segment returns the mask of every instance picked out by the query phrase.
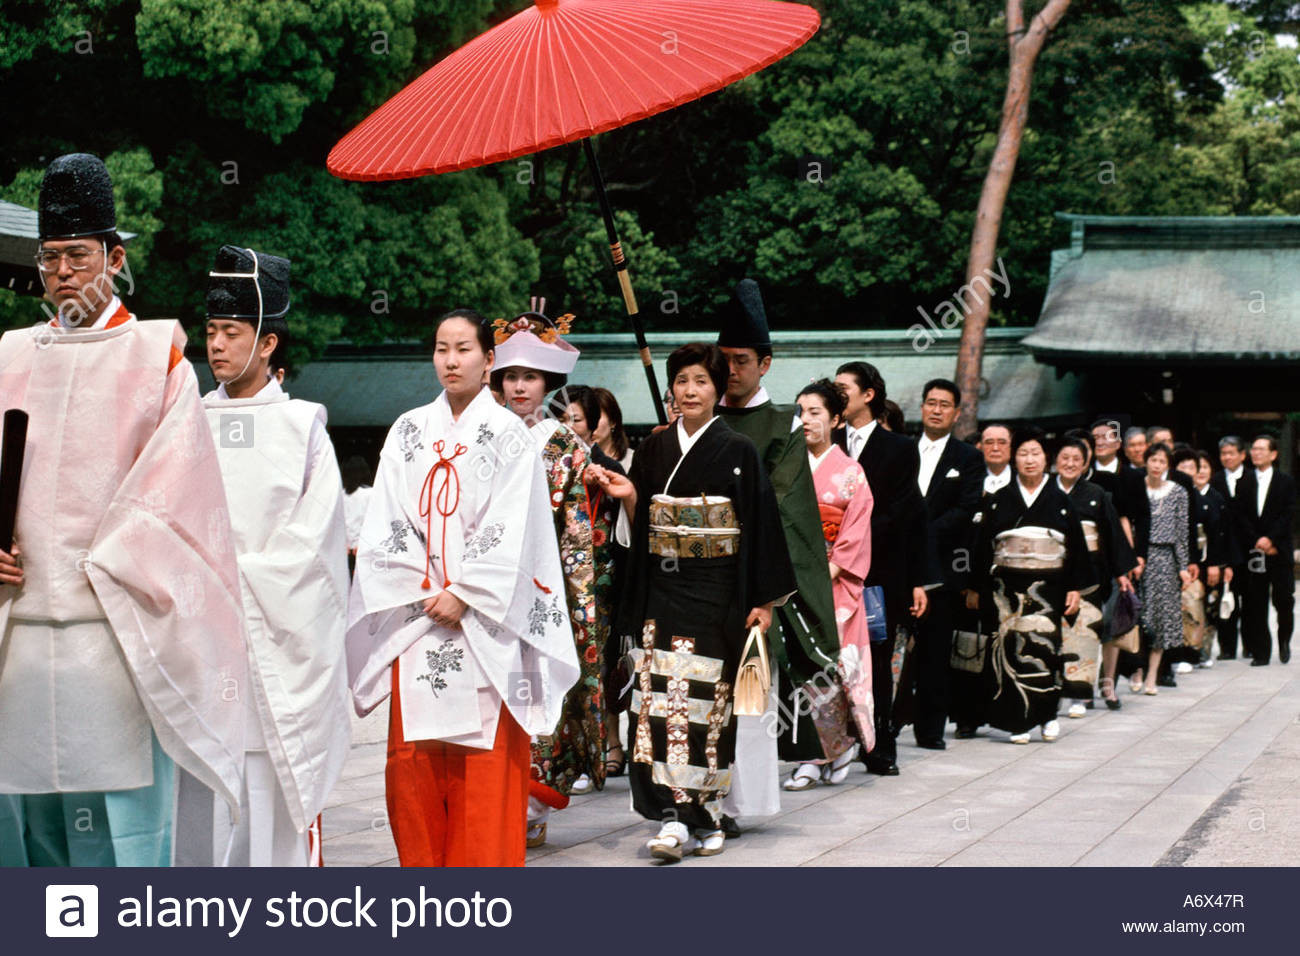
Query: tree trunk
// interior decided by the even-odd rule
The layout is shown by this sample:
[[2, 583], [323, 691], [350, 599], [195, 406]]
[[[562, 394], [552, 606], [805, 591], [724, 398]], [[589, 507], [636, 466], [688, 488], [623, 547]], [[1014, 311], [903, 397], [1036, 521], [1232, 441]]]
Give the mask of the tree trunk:
[[[1009, 50], [1009, 70], [997, 141], [978, 204], [966, 274], [967, 287], [977, 276], [986, 279], [993, 274], [998, 236], [1005, 202], [1012, 180], [1026, 122], [1034, 65], [1049, 33], [1063, 17], [1072, 0], [1050, 0], [1025, 30], [1023, 0], [1005, 0]], [[992, 297], [976, 293], [964, 297], [971, 309], [964, 320], [955, 377], [963, 396], [956, 431], [959, 437], [969, 438], [976, 432], [984, 341]]]

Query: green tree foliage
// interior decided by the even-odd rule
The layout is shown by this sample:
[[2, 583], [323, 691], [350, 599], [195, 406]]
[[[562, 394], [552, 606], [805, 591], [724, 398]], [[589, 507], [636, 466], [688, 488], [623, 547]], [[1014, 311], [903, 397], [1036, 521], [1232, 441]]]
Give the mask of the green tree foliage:
[[[362, 343], [424, 335], [431, 312], [469, 303], [489, 311], [510, 309], [538, 277], [537, 248], [513, 225], [508, 196], [493, 176], [475, 172], [411, 182], [359, 184], [335, 180], [323, 168], [328, 146], [421, 70], [513, 7], [486, 0], [307, 0], [273, 3], [240, 0], [217, 4], [187, 0], [30, 4], [17, 0], [1, 13], [0, 63], [13, 70], [0, 117], [9, 132], [0, 160], [0, 197], [34, 207], [45, 163], [62, 152], [85, 149], [103, 155], [113, 175], [122, 228], [141, 234], [128, 248], [136, 287], [130, 303], [139, 314], [180, 316], [195, 341], [200, 338], [205, 277], [218, 246], [230, 242], [289, 256], [294, 262], [293, 362], [307, 361], [340, 334]], [[39, 302], [0, 292], [0, 321], [12, 327], [40, 319]]]
[[[7, 0], [0, 10], [0, 66], [6, 78], [0, 109], [0, 197], [33, 206], [43, 167], [58, 153], [82, 149], [105, 156], [114, 175], [123, 227], [141, 235], [130, 247], [138, 314], [179, 316], [198, 341], [206, 273], [218, 246], [229, 241], [287, 255], [294, 261], [293, 361], [307, 361], [338, 335], [361, 342], [425, 336], [432, 313], [467, 304], [494, 315], [513, 314], [534, 294], [546, 295], [553, 310], [576, 312], [583, 331], [627, 328], [582, 150], [572, 145], [487, 169], [396, 183], [339, 182], [323, 169], [330, 146], [391, 95], [468, 38], [526, 6], [528, 0], [250, 0]], [[596, 144], [650, 329], [707, 328], [736, 280], [750, 274], [763, 281], [774, 327], [908, 327], [918, 306], [931, 306], [961, 285], [975, 204], [995, 135], [1007, 67], [1002, 3], [991, 0], [812, 0], [824, 16], [819, 35], [788, 59], [719, 93], [600, 138]], [[1050, 251], [1065, 240], [1055, 210], [1116, 214], [1300, 214], [1297, 50], [1276, 39], [1297, 32], [1299, 4], [1270, 0], [1077, 0], [1038, 62], [1029, 124], [998, 247], [1014, 284], [1011, 299], [998, 300], [994, 322], [1030, 323], [1041, 305]], [[40, 318], [39, 303], [0, 291], [0, 324], [25, 325]]]
[[[579, 223], [587, 227], [562, 262], [568, 293], [564, 301], [564, 311], [575, 313], [579, 321], [575, 330], [585, 332], [626, 331], [626, 306], [612, 273], [612, 259], [604, 225], [595, 209], [574, 211]], [[639, 311], [651, 322], [665, 318], [674, 323], [681, 310], [682, 274], [678, 259], [655, 244], [653, 233], [644, 232], [632, 212], [620, 209], [614, 216], [621, 240], [634, 252], [629, 264], [638, 298]]]
[[[1006, 41], [1000, 3], [905, 0], [894, 5], [830, 1], [826, 3], [823, 36], [760, 78], [756, 95], [771, 121], [757, 137], [743, 176], [734, 187], [711, 198], [689, 267], [700, 278], [720, 268], [733, 279], [747, 272], [774, 282], [779, 315], [812, 312], [823, 324], [896, 327], [914, 322], [916, 308], [945, 298], [962, 283], [975, 204], [994, 141], [1006, 74]], [[1001, 249], [1014, 286], [1011, 300], [999, 300], [995, 321], [1033, 322], [1041, 301], [1050, 249], [1061, 238], [1051, 214], [1058, 209], [1100, 212], [1111, 200], [1095, 177], [1100, 161], [1127, 164], [1131, 152], [1097, 154], [1099, 140], [1130, 129], [1116, 121], [1127, 110], [1164, 140], [1179, 130], [1180, 95], [1197, 103], [1218, 93], [1178, 7], [1160, 0], [1130, 0], [1124, 4], [1085, 1], [1072, 8], [1066, 26], [1050, 41], [1036, 72], [1030, 122], [1006, 214]], [[798, 158], [824, 156], [831, 175], [820, 185], [796, 177]]]

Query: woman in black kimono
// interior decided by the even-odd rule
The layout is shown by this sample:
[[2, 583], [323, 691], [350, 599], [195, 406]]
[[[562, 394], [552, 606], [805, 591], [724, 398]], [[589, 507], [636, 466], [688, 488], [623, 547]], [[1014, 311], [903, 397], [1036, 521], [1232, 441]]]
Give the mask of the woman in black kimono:
[[[1207, 453], [1184, 446], [1172, 451], [1172, 476], [1185, 475], [1190, 483], [1189, 500], [1189, 517], [1193, 532], [1189, 539], [1189, 554], [1193, 580], [1182, 596], [1185, 645], [1165, 654], [1161, 661], [1161, 674], [1190, 669], [1209, 656], [1213, 644], [1214, 610], [1217, 606], [1225, 572], [1230, 578], [1231, 570], [1227, 565], [1227, 543], [1226, 500], [1209, 483], [1212, 472]], [[1157, 686], [1166, 686], [1158, 680]]]
[[722, 799], [728, 791], [735, 743], [732, 690], [749, 626], [768, 630], [773, 606], [784, 601], [796, 587], [775, 497], [754, 445], [714, 415], [714, 407], [727, 386], [728, 362], [715, 345], [691, 344], [678, 349], [668, 359], [668, 378], [681, 416], [675, 424], [650, 436], [637, 450], [627, 479], [602, 471], [589, 472], [613, 497], [623, 499], [625, 515], [632, 521], [628, 576], [616, 633], [632, 636], [636, 673], [631, 711], [633, 752], [630, 772], [634, 809], [662, 826], [647, 846], [658, 860], [677, 861], [687, 852], [710, 856], [723, 850]]
[[[1057, 484], [1067, 495], [1080, 519], [1094, 577], [1094, 585], [1082, 592], [1079, 613], [1063, 623], [1063, 649], [1066, 659], [1062, 694], [1073, 701], [1068, 712], [1069, 717], [1082, 717], [1093, 705], [1093, 687], [1097, 677], [1098, 654], [1104, 654], [1103, 642], [1108, 641], [1108, 626], [1118, 590], [1134, 590], [1128, 575], [1136, 563], [1110, 495], [1099, 485], [1083, 478], [1091, 453], [1083, 438], [1066, 437], [1059, 446], [1056, 456]], [[1110, 709], [1119, 709], [1120, 703], [1114, 689], [1114, 660], [1101, 683], [1102, 695]], [[1117, 658], [1117, 648], [1108, 657]]]
[[1060, 733], [1056, 718], [1062, 683], [1061, 636], [1062, 616], [1078, 613], [1081, 590], [1093, 583], [1082, 525], [1066, 493], [1046, 477], [1047, 457], [1043, 432], [1029, 428], [1018, 433], [1013, 444], [1013, 461], [1017, 479], [987, 500], [978, 529], [974, 574], [979, 603], [996, 618], [996, 628], [989, 640], [985, 679], [988, 695], [987, 718], [989, 725], [1010, 732], [1012, 743], [1028, 743], [1030, 729], [1039, 725], [1044, 741], [1054, 741]]
[[[1231, 584], [1234, 566], [1244, 559], [1240, 555], [1240, 545], [1230, 519], [1230, 506], [1223, 494], [1211, 484], [1215, 465], [1208, 452], [1197, 449], [1194, 501], [1198, 502], [1195, 512], [1198, 527], [1204, 527], [1204, 547], [1200, 547], [1202, 536], [1198, 533], [1199, 576], [1205, 583], [1205, 616], [1209, 627], [1217, 634], [1219, 618], [1219, 605], [1225, 591]], [[1213, 642], [1208, 634], [1202, 645], [1199, 664], [1206, 667], [1213, 666]]]

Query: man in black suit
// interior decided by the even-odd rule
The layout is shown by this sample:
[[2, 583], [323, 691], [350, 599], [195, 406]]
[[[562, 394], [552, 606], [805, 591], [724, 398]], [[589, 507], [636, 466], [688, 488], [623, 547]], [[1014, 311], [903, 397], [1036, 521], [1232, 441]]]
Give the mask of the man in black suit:
[[[948, 672], [948, 711], [956, 726], [955, 738], [960, 739], [973, 738], [983, 723], [987, 696], [982, 674], [987, 652], [986, 645], [979, 644], [962, 646], [958, 634], [964, 631], [968, 635], [987, 635], [995, 625], [988, 615], [982, 615], [978, 609], [968, 607], [964, 610], [959, 609], [950, 662], [956, 663]], [[1012, 428], [996, 421], [983, 425], [976, 449], [981, 454], [983, 466], [980, 471], [981, 494], [971, 521], [973, 539], [974, 530], [982, 519], [981, 512], [990, 497], [1016, 478], [1011, 462]]]
[[891, 668], [895, 636], [899, 628], [911, 618], [920, 618], [926, 612], [925, 571], [926, 514], [917, 483], [919, 460], [916, 443], [906, 436], [888, 431], [879, 424], [887, 394], [884, 380], [876, 368], [865, 362], [850, 362], [839, 367], [834, 381], [846, 399], [846, 428], [836, 434], [836, 443], [862, 465], [873, 497], [871, 568], [864, 587], [879, 587], [883, 590], [888, 640], [871, 644], [873, 693], [875, 704], [876, 746], [866, 758], [867, 770], [882, 775], [896, 775], [896, 726], [893, 716], [893, 682]]
[[915, 695], [914, 731], [918, 747], [945, 750], [944, 732], [948, 714], [948, 680], [954, 630], [970, 568], [975, 513], [980, 509], [985, 464], [979, 450], [951, 436], [962, 397], [958, 385], [947, 379], [933, 379], [924, 386], [922, 406], [923, 437], [918, 442], [919, 463], [918, 485], [924, 501], [928, 528], [927, 554], [932, 563], [928, 579], [928, 612], [920, 624], [914, 653]]
[[[1123, 415], [1112, 418], [1098, 418], [1090, 427], [1094, 449], [1094, 458], [1088, 478], [1110, 494], [1135, 561], [1132, 579], [1135, 586], [1144, 568], [1149, 533], [1150, 513], [1146, 490], [1146, 472], [1141, 463], [1147, 442], [1147, 433], [1143, 428], [1132, 426], [1123, 429], [1123, 441], [1120, 437]], [[1117, 648], [1109, 653], [1118, 653], [1118, 673], [1129, 675], [1143, 668], [1144, 655], [1119, 652]]]
[[1119, 432], [1121, 423], [1113, 419], [1101, 418], [1090, 425], [1091, 444], [1093, 451], [1093, 458], [1086, 479], [1100, 486], [1115, 499], [1120, 492], [1119, 478], [1125, 462], [1119, 455], [1122, 445]]
[[1147, 430], [1137, 426], [1131, 426], [1125, 430], [1123, 450], [1128, 463], [1138, 470], [1144, 470], [1145, 452], [1148, 446], [1148, 434]]
[[[1227, 502], [1226, 524], [1229, 541], [1229, 552], [1233, 557], [1233, 562], [1226, 570], [1225, 577], [1232, 594], [1232, 610], [1228, 617], [1216, 619], [1220, 660], [1234, 660], [1237, 656], [1239, 624], [1245, 599], [1245, 556], [1254, 542], [1245, 540], [1247, 533], [1243, 505], [1247, 498], [1245, 494], [1239, 496], [1238, 489], [1245, 489], [1253, 483], [1253, 470], [1246, 465], [1246, 452], [1243, 440], [1232, 434], [1221, 439], [1218, 444], [1219, 460], [1223, 470], [1215, 473], [1210, 484]], [[1249, 649], [1243, 640], [1243, 647], [1248, 654]]]
[[1247, 559], [1246, 601], [1244, 615], [1244, 638], [1251, 651], [1252, 666], [1266, 666], [1270, 661], [1272, 645], [1267, 613], [1270, 597], [1278, 619], [1277, 639], [1279, 658], [1284, 665], [1290, 661], [1290, 641], [1293, 628], [1294, 578], [1292, 528], [1296, 499], [1295, 479], [1276, 469], [1277, 445], [1273, 436], [1261, 435], [1251, 444], [1250, 455], [1254, 471], [1253, 488], [1239, 485], [1238, 490], [1248, 532], [1246, 542], [1251, 551]]

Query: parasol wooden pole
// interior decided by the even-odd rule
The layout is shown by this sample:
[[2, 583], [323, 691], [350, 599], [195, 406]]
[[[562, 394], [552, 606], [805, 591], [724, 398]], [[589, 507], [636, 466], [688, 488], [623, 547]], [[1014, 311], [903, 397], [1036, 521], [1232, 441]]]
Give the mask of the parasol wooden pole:
[[619, 284], [645, 373], [659, 424], [667, 424], [662, 395], [659, 389], [651, 355], [628, 270], [628, 266], [606, 192], [605, 184], [590, 138], [582, 139], [585, 154], [594, 182], [599, 203], [606, 228], [615, 274]]

